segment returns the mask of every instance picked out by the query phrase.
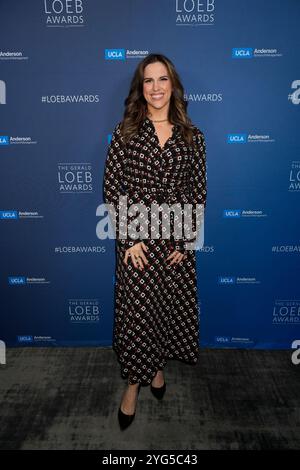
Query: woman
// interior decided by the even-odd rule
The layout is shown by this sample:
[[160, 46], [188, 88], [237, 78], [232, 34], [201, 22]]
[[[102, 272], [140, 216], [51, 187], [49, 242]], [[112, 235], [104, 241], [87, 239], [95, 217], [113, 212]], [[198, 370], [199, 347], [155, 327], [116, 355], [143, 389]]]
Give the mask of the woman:
[[[190, 238], [176, 240], [172, 230], [169, 237], [154, 238], [140, 224], [141, 239], [122, 239], [121, 231], [132, 219], [126, 219], [121, 209], [120, 196], [127, 197], [127, 205], [143, 204], [150, 213], [154, 204], [174, 204], [191, 203], [194, 215], [196, 203], [206, 205], [206, 160], [204, 135], [190, 120], [186, 112], [187, 104], [184, 99], [184, 91], [174, 66], [168, 58], [161, 54], [151, 54], [139, 63], [132, 80], [129, 94], [125, 101], [124, 119], [115, 126], [107, 154], [104, 175], [104, 202], [114, 208], [118, 221], [116, 225], [117, 251], [114, 330], [113, 347], [120, 363], [122, 376], [128, 379], [128, 385], [123, 395], [118, 414], [121, 429], [125, 429], [134, 419], [138, 393], [141, 385], [151, 385], [151, 391], [159, 400], [167, 389], [163, 373], [167, 360], [173, 358], [196, 364], [198, 357], [198, 308], [195, 251], [187, 248], [185, 241]], [[171, 217], [171, 227], [183, 226], [177, 214]], [[154, 215], [154, 220], [162, 227], [160, 216]]]

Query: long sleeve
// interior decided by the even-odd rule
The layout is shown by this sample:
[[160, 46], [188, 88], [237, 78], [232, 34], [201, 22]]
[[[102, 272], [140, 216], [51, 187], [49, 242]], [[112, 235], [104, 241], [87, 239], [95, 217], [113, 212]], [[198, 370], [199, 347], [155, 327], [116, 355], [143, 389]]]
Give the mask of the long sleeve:
[[[185, 224], [184, 229], [183, 239], [176, 241], [176, 249], [184, 253], [186, 250], [185, 243], [192, 244], [197, 240], [198, 233], [196, 225], [196, 220], [197, 204], [203, 204], [203, 217], [204, 215], [204, 210], [206, 206], [207, 184], [206, 154], [206, 146], [204, 134], [197, 128], [195, 128], [195, 133], [194, 138], [196, 146], [191, 158], [189, 173], [190, 171], [189, 184], [189, 203], [192, 204], [192, 230], [197, 236], [193, 236], [190, 233], [190, 227]], [[186, 235], [191, 235], [190, 237]]]
[[197, 128], [196, 137], [196, 150], [193, 163], [192, 163], [190, 179], [190, 186], [191, 202], [194, 204], [203, 204], [206, 208], [207, 184], [206, 154], [206, 144], [204, 134]]
[[131, 240], [127, 238], [120, 238], [121, 233], [124, 233], [125, 224], [127, 223], [127, 213], [121, 216], [122, 207], [120, 204], [120, 196], [125, 196], [123, 187], [124, 175], [124, 158], [126, 155], [126, 146], [120, 130], [120, 121], [114, 129], [107, 153], [104, 171], [103, 191], [104, 195], [104, 203], [110, 205], [107, 207], [111, 218], [115, 232], [116, 239], [127, 249], [141, 240]]

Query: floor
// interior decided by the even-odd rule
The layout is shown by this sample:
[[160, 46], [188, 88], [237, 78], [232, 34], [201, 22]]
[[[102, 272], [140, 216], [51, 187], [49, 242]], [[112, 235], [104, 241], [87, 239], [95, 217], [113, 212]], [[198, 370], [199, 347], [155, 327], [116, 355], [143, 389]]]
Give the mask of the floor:
[[141, 388], [134, 422], [126, 431], [120, 431], [117, 419], [117, 410], [126, 382], [121, 378], [119, 366], [114, 351], [110, 348], [9, 348], [7, 352], [6, 365], [0, 365], [0, 449], [95, 449], [193, 450], [266, 449], [300, 449], [300, 366], [292, 364], [290, 351], [243, 350], [223, 349], [201, 349], [198, 365], [191, 365], [170, 359], [165, 369], [167, 389], [164, 399], [160, 402], [153, 397], [148, 386]]

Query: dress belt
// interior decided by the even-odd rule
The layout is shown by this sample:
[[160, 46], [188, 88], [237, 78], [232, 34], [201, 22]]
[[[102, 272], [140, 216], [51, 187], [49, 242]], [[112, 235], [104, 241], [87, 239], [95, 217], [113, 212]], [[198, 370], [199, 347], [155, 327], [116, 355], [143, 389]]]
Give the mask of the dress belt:
[[[136, 189], [132, 188], [127, 188], [123, 194], [133, 198], [134, 198], [135, 202], [140, 202], [138, 201], [143, 199], [146, 195], [150, 195], [150, 201], [154, 199], [158, 201], [164, 202], [168, 202], [168, 200], [176, 200], [186, 202], [188, 197], [188, 192], [186, 188], [175, 189], [171, 188], [140, 188]], [[149, 200], [147, 196], [148, 202]]]

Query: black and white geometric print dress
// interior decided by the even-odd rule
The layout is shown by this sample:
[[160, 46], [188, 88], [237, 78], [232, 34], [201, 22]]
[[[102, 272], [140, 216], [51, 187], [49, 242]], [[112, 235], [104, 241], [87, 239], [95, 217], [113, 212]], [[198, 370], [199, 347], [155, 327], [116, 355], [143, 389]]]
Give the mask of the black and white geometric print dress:
[[[124, 218], [120, 211], [119, 196], [127, 196], [127, 206], [143, 202], [149, 211], [151, 203], [163, 204], [185, 203], [206, 205], [206, 151], [204, 135], [195, 125], [193, 139], [196, 145], [194, 149], [186, 144], [181, 135], [178, 124], [172, 127], [172, 135], [161, 148], [155, 128], [151, 120], [145, 117], [138, 133], [125, 145], [120, 130], [120, 121], [116, 126], [108, 149], [104, 172], [104, 203], [113, 205], [117, 218], [114, 228], [116, 236], [116, 272], [113, 346], [121, 366], [121, 375], [132, 384], [137, 383], [150, 384], [158, 369], [163, 369], [168, 359], [178, 359], [192, 364], [197, 362], [199, 349], [199, 331], [196, 262], [195, 250], [187, 250], [183, 240], [176, 240], [172, 233], [168, 238], [151, 238], [151, 229], [147, 230], [149, 238], [135, 239], [122, 239], [119, 228], [123, 226]], [[134, 267], [129, 257], [127, 266], [123, 261], [126, 249], [141, 241], [149, 248], [145, 255], [149, 263], [142, 271]], [[187, 254], [187, 258], [171, 266], [165, 260], [175, 249]]]

